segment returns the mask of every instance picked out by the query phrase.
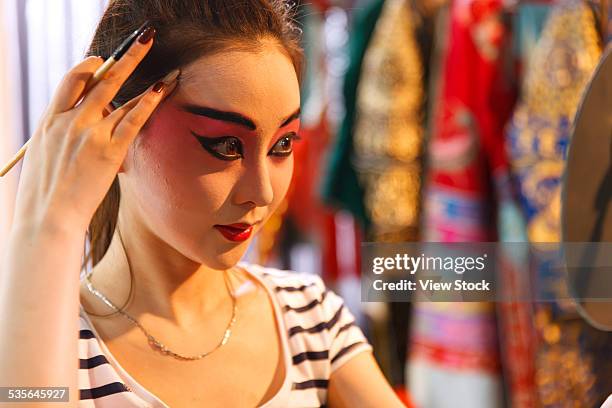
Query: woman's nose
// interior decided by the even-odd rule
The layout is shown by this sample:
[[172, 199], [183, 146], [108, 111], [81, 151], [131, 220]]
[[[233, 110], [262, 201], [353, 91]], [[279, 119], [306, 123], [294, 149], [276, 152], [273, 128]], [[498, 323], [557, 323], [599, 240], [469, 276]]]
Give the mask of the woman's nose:
[[248, 202], [252, 202], [258, 207], [270, 205], [274, 197], [274, 193], [270, 171], [266, 158], [251, 162], [245, 160], [243, 171], [236, 185], [234, 193], [236, 204], [242, 204]]

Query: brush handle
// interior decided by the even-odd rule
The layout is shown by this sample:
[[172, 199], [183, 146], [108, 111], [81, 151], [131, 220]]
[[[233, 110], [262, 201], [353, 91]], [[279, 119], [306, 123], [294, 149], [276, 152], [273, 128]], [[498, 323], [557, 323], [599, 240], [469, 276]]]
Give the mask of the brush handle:
[[[87, 83], [82, 93], [84, 95], [88, 93], [91, 89], [94, 86], [101, 80], [109, 69], [113, 66], [116, 61], [114, 57], [110, 57], [98, 68], [94, 74]], [[23, 158], [31, 140], [30, 138], [20, 149], [14, 156], [0, 171], [0, 177], [2, 177], [6, 174]], [[82, 98], [79, 98], [79, 102], [77, 104], [82, 100]]]
[[6, 164], [0, 171], [0, 177], [2, 177], [6, 174], [23, 158], [31, 140], [30, 138], [20, 149], [14, 156], [9, 163]]
[[[79, 104], [83, 97], [85, 95], [103, 78], [106, 73], [127, 51], [131, 46], [141, 35], [145, 30], [150, 29], [150, 21], [147, 20], [124, 41], [113, 53], [95, 72], [92, 77], [88, 81], [84, 89], [81, 94], [81, 96], [75, 106]], [[2, 177], [10, 171], [24, 156], [31, 139], [31, 137], [15, 155], [11, 161], [4, 166], [0, 172], [0, 177]], [[155, 31], [153, 28], [153, 34]]]

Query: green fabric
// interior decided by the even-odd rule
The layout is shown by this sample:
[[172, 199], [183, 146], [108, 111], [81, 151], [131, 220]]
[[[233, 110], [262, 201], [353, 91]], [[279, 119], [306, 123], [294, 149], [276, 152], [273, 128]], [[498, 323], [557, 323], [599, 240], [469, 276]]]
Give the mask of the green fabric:
[[348, 47], [350, 62], [344, 80], [343, 90], [346, 112], [332, 147], [326, 172], [326, 176], [323, 177], [322, 194], [323, 202], [346, 209], [352, 213], [365, 231], [369, 229], [371, 221], [367, 215], [363, 200], [364, 192], [358, 181], [357, 175], [351, 164], [351, 157], [353, 153], [352, 137], [355, 118], [357, 88], [360, 75], [362, 62], [370, 39], [382, 10], [384, 0], [375, 0], [362, 9], [356, 11], [354, 17], [354, 23], [350, 34]]

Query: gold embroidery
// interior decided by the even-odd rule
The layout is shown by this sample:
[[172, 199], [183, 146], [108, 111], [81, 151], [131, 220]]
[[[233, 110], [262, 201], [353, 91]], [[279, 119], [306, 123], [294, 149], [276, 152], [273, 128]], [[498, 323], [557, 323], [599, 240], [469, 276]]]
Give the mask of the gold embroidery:
[[[531, 242], [558, 242], [560, 238], [560, 192], [559, 181], [565, 168], [565, 159], [562, 145], [569, 136], [569, 130], [582, 93], [600, 57], [599, 38], [596, 30], [593, 14], [586, 4], [580, 1], [564, 1], [552, 13], [529, 63], [523, 89], [523, 100], [512, 121], [517, 133], [516, 150], [512, 165], [516, 172], [522, 175], [522, 193], [538, 212], [528, 223], [528, 237]], [[565, 281], [557, 276], [550, 276], [546, 285], [554, 290], [559, 300], [554, 304], [536, 304], [534, 322], [541, 341], [536, 354], [536, 384], [540, 406], [561, 407], [594, 406], [598, 397], [594, 389], [596, 378], [593, 360], [597, 353], [587, 349], [583, 350], [579, 344], [581, 334], [587, 334], [591, 328], [578, 317]]]
[[424, 93], [423, 86], [423, 70], [413, 31], [413, 16], [408, 4], [402, 0], [388, 0], [385, 4], [363, 60], [362, 71], [358, 87], [356, 106], [357, 112], [353, 138], [354, 148], [353, 164], [364, 189], [364, 203], [372, 222], [371, 240], [413, 240], [417, 238], [421, 177], [421, 159], [423, 138], [422, 116], [421, 112]]

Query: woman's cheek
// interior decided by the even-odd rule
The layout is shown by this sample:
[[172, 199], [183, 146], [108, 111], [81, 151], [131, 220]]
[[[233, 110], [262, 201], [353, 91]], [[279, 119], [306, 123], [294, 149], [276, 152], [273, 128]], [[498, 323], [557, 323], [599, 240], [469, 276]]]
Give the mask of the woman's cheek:
[[138, 163], [141, 163], [137, 177], [149, 186], [156, 196], [147, 198], [156, 201], [162, 201], [168, 209], [202, 213], [205, 209], [209, 214], [212, 209], [220, 206], [228, 192], [226, 187], [228, 183], [227, 163], [214, 158], [207, 153], [203, 152], [197, 141], [189, 134], [188, 130], [178, 125], [168, 112], [162, 111], [155, 119], [150, 122], [150, 126], [143, 132], [138, 149]]

